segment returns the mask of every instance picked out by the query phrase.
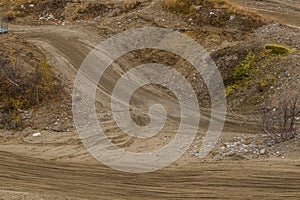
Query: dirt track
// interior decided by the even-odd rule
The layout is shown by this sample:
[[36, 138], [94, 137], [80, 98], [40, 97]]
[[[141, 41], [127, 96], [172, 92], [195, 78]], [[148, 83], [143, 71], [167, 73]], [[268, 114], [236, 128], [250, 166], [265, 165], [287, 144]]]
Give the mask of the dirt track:
[[[16, 152], [16, 147], [7, 146], [6, 151], [0, 151], [0, 199], [131, 199], [287, 199], [300, 199], [300, 168], [298, 156], [290, 159], [269, 159], [238, 161], [206, 162], [200, 162], [196, 159], [185, 162], [181, 159], [169, 167], [157, 172], [137, 175], [122, 173], [106, 167], [92, 159], [87, 153], [83, 156], [89, 158], [85, 160], [78, 159], [69, 163], [67, 159], [60, 161], [54, 161], [48, 158], [40, 159], [35, 156], [25, 155], [21, 152]], [[66, 83], [71, 87], [78, 68], [86, 55], [98, 41], [104, 39], [86, 32], [82, 32], [76, 28], [58, 28], [52, 27], [32, 28], [15, 26], [13, 30], [46, 51], [57, 73], [63, 75], [66, 79]], [[72, 147], [62, 151], [72, 154], [76, 154], [80, 145], [72, 143]], [[49, 146], [40, 153], [49, 151], [55, 146]]]
[[[128, 174], [115, 171], [106, 167], [90, 158], [88, 162], [84, 161], [78, 161], [74, 164], [67, 164], [68, 161], [59, 162], [25, 156], [20, 152], [16, 154], [1, 151], [0, 175], [1, 198], [23, 199], [56, 199], [78, 198], [89, 199], [202, 199], [212, 198], [217, 199], [250, 199], [254, 198], [265, 199], [281, 199], [285, 198], [296, 199], [300, 196], [300, 168], [298, 160], [280, 160], [233, 161], [210, 163], [196, 161], [186, 162], [179, 161], [171, 166], [158, 172], [139, 175]], [[76, 35], [67, 29], [51, 31], [47, 28], [43, 30], [27, 29], [26, 35], [16, 26], [15, 31], [24, 36], [48, 52], [53, 59], [54, 66], [65, 66], [58, 69], [71, 80], [88, 49], [83, 48], [87, 45], [73, 38], [72, 42], [66, 42]], [[70, 52], [74, 55], [68, 55], [69, 51], [65, 51], [72, 48], [78, 50]], [[76, 154], [72, 148], [67, 148], [68, 153]], [[22, 193], [12, 193], [7, 191], [17, 191]], [[86, 153], [84, 157], [90, 157]], [[73, 57], [78, 59], [73, 61]]]
[[252, 0], [231, 0], [231, 1], [239, 4], [257, 12], [259, 14], [264, 15], [267, 19], [279, 21], [279, 22], [295, 27], [300, 27], [300, 17], [299, 13], [300, 9], [300, 2], [297, 0], [269, 0], [271, 1], [265, 0], [260, 1]]
[[283, 199], [287, 198], [292, 199], [298, 199], [300, 187], [300, 174], [299, 163], [296, 161], [284, 161], [280, 160], [266, 161], [254, 161], [211, 163], [189, 163], [189, 166], [172, 167], [153, 173], [137, 175], [121, 173], [99, 165], [79, 164], [63, 164], [27, 157], [19, 156], [10, 153], [0, 152], [2, 161], [0, 165], [1, 175], [0, 179], [1, 183], [1, 189], [0, 193], [3, 199], [7, 199], [4, 191], [18, 191], [36, 194], [44, 195], [45, 199], [63, 199], [67, 198], [98, 199], [204, 199], [212, 198], [217, 199]]

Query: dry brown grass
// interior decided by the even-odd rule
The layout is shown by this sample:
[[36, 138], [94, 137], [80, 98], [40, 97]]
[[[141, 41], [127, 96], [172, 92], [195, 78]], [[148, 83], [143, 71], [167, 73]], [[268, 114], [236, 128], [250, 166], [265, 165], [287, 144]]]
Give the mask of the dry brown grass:
[[136, 8], [144, 2], [143, 0], [123, 0], [123, 2], [122, 6], [123, 10], [128, 11]]
[[163, 3], [164, 6], [168, 9], [174, 12], [178, 13], [187, 14], [191, 14], [195, 12], [196, 10], [192, 0], [165, 0]]
[[187, 14], [191, 14], [195, 13], [196, 9], [196, 6], [200, 5], [204, 7], [210, 7], [229, 10], [227, 11], [231, 12], [249, 16], [257, 16], [258, 18], [258, 14], [254, 11], [251, 11], [237, 4], [227, 0], [164, 0], [162, 5], [169, 9], [179, 13]]
[[0, 104], [0, 128], [20, 128], [24, 125], [21, 116], [24, 110], [30, 110], [40, 106], [52, 99], [58, 99], [63, 92], [61, 82], [56, 78], [54, 73], [46, 61], [44, 54], [35, 47], [24, 40], [12, 34], [8, 34], [4, 35], [1, 35], [0, 46], [0, 97], [1, 95]]
[[208, 0], [213, 3], [214, 3], [215, 7], [218, 8], [223, 8], [235, 13], [241, 14], [254, 17], [255, 16], [259, 18], [258, 15], [258, 13], [254, 11], [248, 9], [235, 3], [231, 1], [225, 0]]

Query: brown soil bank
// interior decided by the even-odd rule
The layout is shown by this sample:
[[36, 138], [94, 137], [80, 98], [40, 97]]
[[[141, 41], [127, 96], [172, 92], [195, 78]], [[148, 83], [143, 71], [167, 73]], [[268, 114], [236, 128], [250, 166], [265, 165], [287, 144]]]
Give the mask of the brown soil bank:
[[44, 104], [45, 105], [51, 99], [58, 99], [63, 90], [59, 80], [55, 76], [47, 62], [45, 55], [34, 46], [23, 39], [13, 34], [4, 34], [0, 36], [0, 94], [1, 98], [0, 107], [1, 108], [0, 115], [0, 128], [16, 128], [14, 129], [23, 128], [29, 125], [27, 120], [30, 114], [29, 110], [36, 108]]

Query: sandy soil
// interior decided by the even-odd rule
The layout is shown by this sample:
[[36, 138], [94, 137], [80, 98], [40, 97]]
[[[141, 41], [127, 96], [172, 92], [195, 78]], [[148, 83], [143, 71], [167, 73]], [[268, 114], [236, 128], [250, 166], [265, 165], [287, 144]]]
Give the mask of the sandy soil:
[[297, 0], [269, 0], [271, 1], [265, 0], [260, 1], [252, 0], [229, 0], [231, 1], [246, 7], [252, 10], [255, 10], [257, 13], [262, 15], [266, 17], [267, 19], [279, 21], [279, 22], [287, 24], [294, 27], [299, 27], [300, 25], [300, 17], [299, 13], [300, 9], [300, 2]]
[[[186, 165], [174, 165], [163, 170], [152, 173], [137, 175], [122, 173], [115, 171], [100, 165], [92, 164], [65, 164], [27, 157], [5, 152], [0, 152], [2, 162], [0, 168], [1, 174], [0, 178], [1, 182], [1, 198], [6, 199], [73, 199], [77, 198], [88, 199], [201, 199], [275, 199], [298, 199], [299, 195], [300, 176], [299, 161], [282, 160], [245, 161], [227, 162], [207, 163], [191, 162]], [[15, 191], [26, 192], [21, 195], [17, 193], [15, 196], [10, 193], [4, 191]]]
[[[299, 147], [288, 158], [262, 158], [254, 160], [224, 161], [209, 161], [196, 159], [192, 155], [192, 149], [176, 162], [170, 166], [156, 172], [136, 175], [119, 172], [104, 166], [89, 155], [78, 138], [76, 131], [73, 129], [68, 132], [56, 133], [45, 132], [41, 138], [32, 138], [33, 131], [18, 133], [2, 133], [0, 152], [0, 199], [143, 199], [287, 199], [300, 199], [300, 180]], [[41, 48], [47, 55], [58, 76], [66, 82], [67, 88], [71, 93], [74, 78], [80, 65], [90, 50], [105, 38], [96, 32], [86, 30], [79, 26], [47, 26], [37, 27], [13, 26], [11, 30]], [[223, 134], [227, 136], [235, 135], [241, 132], [251, 132], [252, 123], [247, 123], [238, 116], [230, 116]], [[117, 132], [109, 119], [106, 128], [110, 131], [113, 137]], [[121, 137], [116, 139], [115, 143], [126, 146], [128, 140]], [[300, 26], [296, 22], [288, 21], [291, 25]], [[201, 140], [200, 136], [193, 144], [199, 144]], [[151, 141], [163, 144], [161, 139]], [[170, 134], [172, 128], [165, 130]], [[132, 145], [137, 148], [138, 141]], [[102, 107], [109, 106], [103, 102]], [[106, 115], [111, 113], [101, 113]], [[299, 12], [295, 15], [299, 16]]]

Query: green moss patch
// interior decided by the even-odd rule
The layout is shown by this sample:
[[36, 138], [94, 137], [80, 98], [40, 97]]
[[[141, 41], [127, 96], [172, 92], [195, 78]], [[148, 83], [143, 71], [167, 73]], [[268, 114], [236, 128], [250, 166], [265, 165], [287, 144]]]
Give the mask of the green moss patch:
[[231, 85], [227, 87], [226, 86], [225, 92], [226, 96], [230, 95], [233, 91], [238, 89], [240, 86], [237, 84], [233, 84], [235, 85]]
[[271, 51], [271, 53], [276, 54], [286, 54], [292, 52], [292, 49], [288, 47], [282, 45], [274, 44], [266, 44], [265, 47], [265, 49]]

